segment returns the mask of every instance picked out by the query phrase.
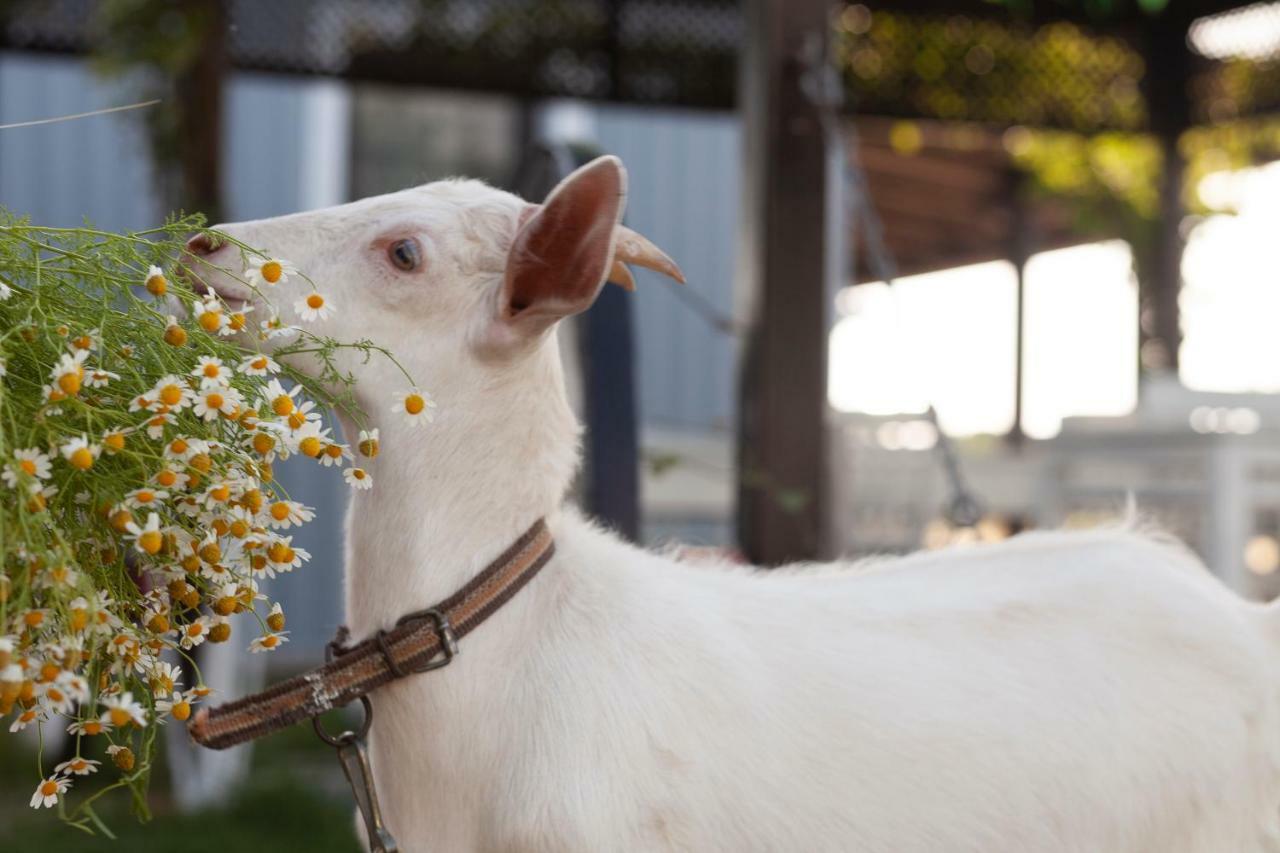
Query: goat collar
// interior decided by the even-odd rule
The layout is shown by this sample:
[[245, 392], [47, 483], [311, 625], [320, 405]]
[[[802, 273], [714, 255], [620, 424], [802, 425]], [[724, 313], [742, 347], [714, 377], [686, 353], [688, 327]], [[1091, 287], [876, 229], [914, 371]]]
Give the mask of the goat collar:
[[344, 647], [345, 626], [329, 648], [330, 662], [260, 692], [221, 706], [199, 711], [188, 728], [196, 743], [217, 750], [261, 737], [361, 698], [384, 683], [446, 665], [457, 652], [456, 640], [473, 630], [515, 595], [550, 559], [556, 547], [544, 519], [539, 519], [510, 547], [456, 593], [435, 606], [403, 616], [391, 630], [381, 631], [353, 647]]

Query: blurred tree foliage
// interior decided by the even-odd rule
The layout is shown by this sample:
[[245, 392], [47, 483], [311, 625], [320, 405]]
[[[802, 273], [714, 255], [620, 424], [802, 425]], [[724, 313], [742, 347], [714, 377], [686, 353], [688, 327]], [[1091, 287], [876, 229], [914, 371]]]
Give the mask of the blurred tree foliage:
[[171, 208], [204, 213], [210, 222], [222, 219], [220, 151], [221, 145], [223, 86], [228, 67], [227, 40], [229, 25], [225, 0], [103, 0], [96, 7], [92, 59], [101, 73], [126, 77], [137, 85], [141, 97], [162, 99], [162, 105], [145, 113], [159, 188]]

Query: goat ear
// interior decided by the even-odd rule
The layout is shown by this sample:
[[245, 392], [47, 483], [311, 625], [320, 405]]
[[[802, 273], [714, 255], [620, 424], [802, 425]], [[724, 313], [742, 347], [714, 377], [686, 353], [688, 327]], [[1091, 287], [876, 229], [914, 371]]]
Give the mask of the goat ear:
[[538, 334], [560, 319], [586, 310], [594, 301], [611, 271], [618, 226], [625, 207], [626, 172], [619, 158], [605, 155], [579, 168], [556, 186], [541, 206], [528, 209], [509, 252], [499, 305], [499, 321], [522, 336]]

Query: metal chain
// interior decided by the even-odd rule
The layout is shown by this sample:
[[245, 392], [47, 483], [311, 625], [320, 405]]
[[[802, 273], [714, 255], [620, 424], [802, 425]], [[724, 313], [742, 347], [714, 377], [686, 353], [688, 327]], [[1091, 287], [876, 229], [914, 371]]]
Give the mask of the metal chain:
[[[800, 81], [801, 89], [817, 111], [825, 135], [828, 150], [843, 150], [841, 161], [843, 179], [845, 220], [853, 226], [848, 233], [853, 238], [853, 228], [860, 228], [868, 258], [868, 264], [876, 277], [892, 288], [897, 279], [897, 265], [884, 239], [883, 224], [873, 204], [858, 153], [861, 142], [854, 122], [844, 126], [841, 117], [845, 99], [842, 79], [827, 54], [827, 39], [814, 32], [802, 47], [799, 60], [804, 70]], [[957, 527], [973, 527], [984, 514], [983, 504], [969, 487], [951, 437], [942, 429], [936, 408], [929, 400], [926, 415], [936, 434], [935, 448], [949, 487], [950, 496], [943, 510], [948, 522]]]

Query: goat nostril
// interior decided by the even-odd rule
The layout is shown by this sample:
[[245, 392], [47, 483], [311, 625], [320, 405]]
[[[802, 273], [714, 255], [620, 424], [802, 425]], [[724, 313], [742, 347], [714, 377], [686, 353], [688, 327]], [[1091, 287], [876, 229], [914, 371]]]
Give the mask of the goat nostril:
[[186, 244], [186, 250], [193, 255], [200, 256], [206, 256], [211, 254], [216, 251], [219, 247], [218, 243], [208, 234], [197, 234], [189, 239]]

